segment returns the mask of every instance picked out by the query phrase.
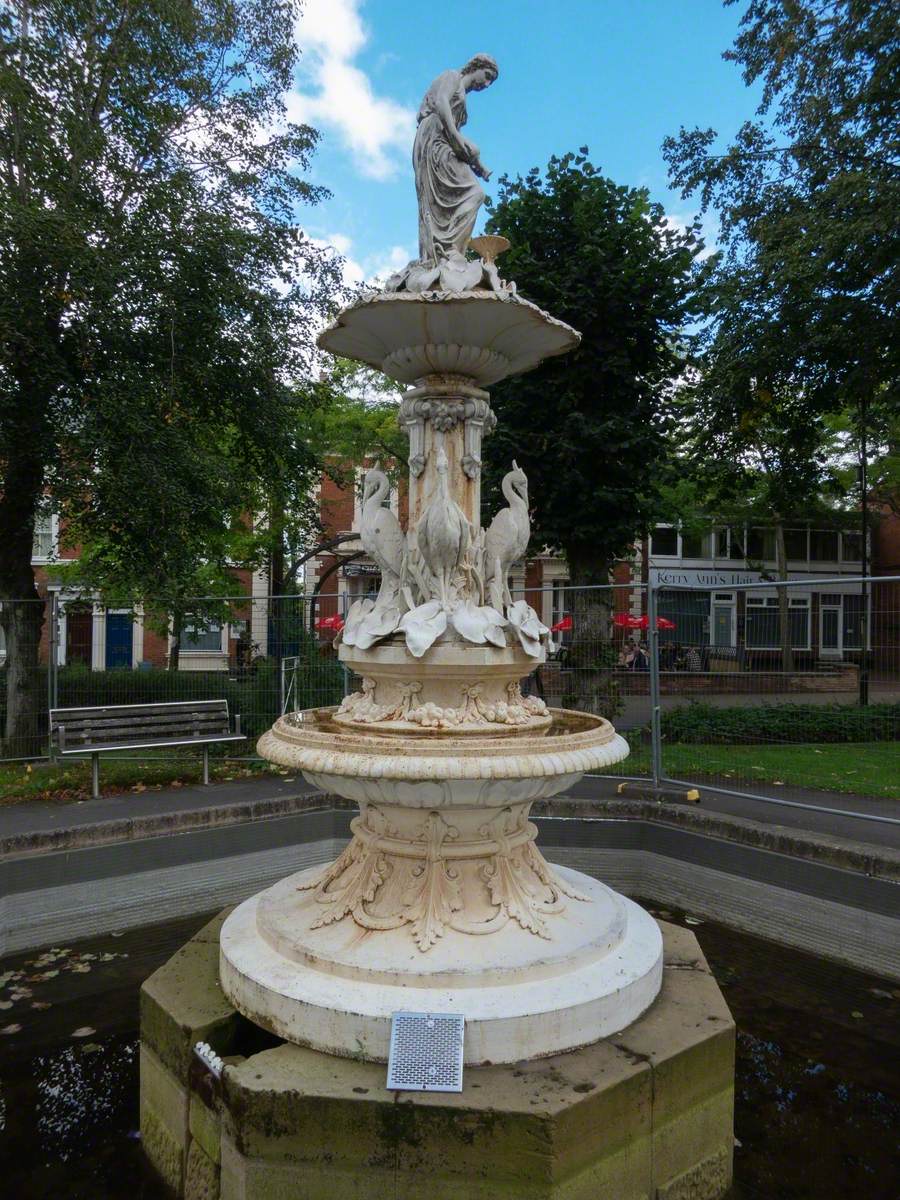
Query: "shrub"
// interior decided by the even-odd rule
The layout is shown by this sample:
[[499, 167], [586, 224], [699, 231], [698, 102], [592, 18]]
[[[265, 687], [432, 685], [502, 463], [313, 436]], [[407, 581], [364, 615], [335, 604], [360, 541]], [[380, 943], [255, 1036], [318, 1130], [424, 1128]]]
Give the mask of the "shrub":
[[671, 709], [661, 716], [662, 739], [675, 743], [735, 743], [754, 744], [770, 742], [795, 743], [826, 743], [891, 741], [900, 737], [900, 703], [859, 706], [847, 704], [811, 705], [787, 704], [719, 707], [697, 702]]
[[[275, 660], [262, 659], [238, 674], [215, 671], [167, 671], [163, 669], [94, 671], [80, 664], [59, 668], [57, 684], [59, 707], [142, 704], [207, 699], [228, 699], [230, 713], [240, 715], [248, 741], [239, 753], [252, 752], [255, 739], [271, 726], [280, 713], [280, 670]], [[314, 644], [300, 649], [305, 651], [297, 679], [297, 708], [320, 707], [339, 703], [343, 695], [343, 674], [339, 663], [332, 658], [323, 658]], [[45, 707], [41, 715], [41, 730], [46, 735], [48, 724], [46, 705], [47, 670], [41, 667], [40, 693]], [[5, 718], [5, 672], [0, 668], [0, 729]]]

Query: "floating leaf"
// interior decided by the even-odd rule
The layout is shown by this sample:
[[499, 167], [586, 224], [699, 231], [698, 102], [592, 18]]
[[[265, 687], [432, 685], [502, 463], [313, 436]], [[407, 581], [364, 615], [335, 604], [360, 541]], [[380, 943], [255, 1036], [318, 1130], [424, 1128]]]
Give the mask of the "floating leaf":
[[83, 1027], [80, 1027], [74, 1031], [71, 1036], [77, 1038], [81, 1038], [88, 1037], [97, 1032], [93, 1027], [87, 1026]]
[[864, 1015], [861, 1011], [853, 1010], [850, 1015], [853, 1019], [860, 1020], [864, 1019]]
[[0, 1030], [0, 1034], [7, 1035], [11, 1035], [16, 1034], [21, 1031], [22, 1027], [20, 1024], [10, 1024]]

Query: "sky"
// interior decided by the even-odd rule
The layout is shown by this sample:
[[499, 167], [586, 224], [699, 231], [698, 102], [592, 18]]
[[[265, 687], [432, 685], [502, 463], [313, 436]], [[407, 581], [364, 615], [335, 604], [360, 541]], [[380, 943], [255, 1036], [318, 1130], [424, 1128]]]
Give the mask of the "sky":
[[[385, 276], [417, 255], [417, 210], [410, 157], [418, 105], [431, 80], [448, 67], [459, 67], [478, 51], [497, 59], [501, 76], [489, 90], [469, 96], [467, 136], [481, 148], [481, 159], [494, 173], [485, 191], [496, 195], [496, 179], [545, 165], [550, 156], [589, 146], [591, 161], [621, 185], [645, 186], [675, 222], [687, 223], [697, 208], [669, 188], [660, 145], [681, 126], [715, 127], [724, 143], [755, 110], [759, 89], [746, 89], [738, 67], [721, 59], [736, 35], [743, 4], [724, 8], [720, 0], [400, 0], [306, 0], [296, 31], [301, 53], [294, 89], [287, 97], [289, 118], [313, 125], [322, 134], [310, 177], [330, 190], [332, 197], [299, 216], [307, 234], [343, 254], [348, 282]], [[715, 244], [715, 224], [706, 223], [707, 243]]]

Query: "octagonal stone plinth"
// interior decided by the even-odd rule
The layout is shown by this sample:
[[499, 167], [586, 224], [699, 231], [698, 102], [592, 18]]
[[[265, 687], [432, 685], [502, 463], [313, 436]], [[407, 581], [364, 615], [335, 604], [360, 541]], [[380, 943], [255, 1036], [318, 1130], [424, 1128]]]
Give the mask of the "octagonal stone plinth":
[[[662, 991], [652, 1007], [630, 1026], [608, 1039], [569, 1053], [516, 1064], [466, 1069], [462, 1094], [388, 1093], [382, 1065], [327, 1055], [266, 1036], [237, 1013], [222, 994], [217, 978], [219, 917], [144, 983], [141, 1012], [141, 1125], [145, 1152], [176, 1195], [192, 1200], [381, 1200], [457, 1200], [458, 1196], [486, 1200], [719, 1200], [731, 1185], [735, 1025], [692, 933], [664, 923], [665, 965]], [[227, 1062], [221, 1080], [214, 1080], [191, 1052], [195, 1041], [206, 1040]]]

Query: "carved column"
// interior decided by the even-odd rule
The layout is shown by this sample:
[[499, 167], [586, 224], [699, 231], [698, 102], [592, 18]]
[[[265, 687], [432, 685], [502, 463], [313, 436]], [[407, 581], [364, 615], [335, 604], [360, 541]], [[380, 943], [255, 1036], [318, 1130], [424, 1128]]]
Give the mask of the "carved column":
[[418, 380], [416, 386], [403, 395], [398, 420], [410, 439], [410, 466], [409, 499], [410, 526], [414, 527], [432, 494], [437, 478], [435, 463], [437, 447], [442, 443], [450, 464], [449, 483], [451, 494], [476, 528], [480, 526], [481, 447], [483, 437], [494, 429], [497, 420], [490, 407], [489, 394], [476, 386], [465, 376], [435, 375]]

